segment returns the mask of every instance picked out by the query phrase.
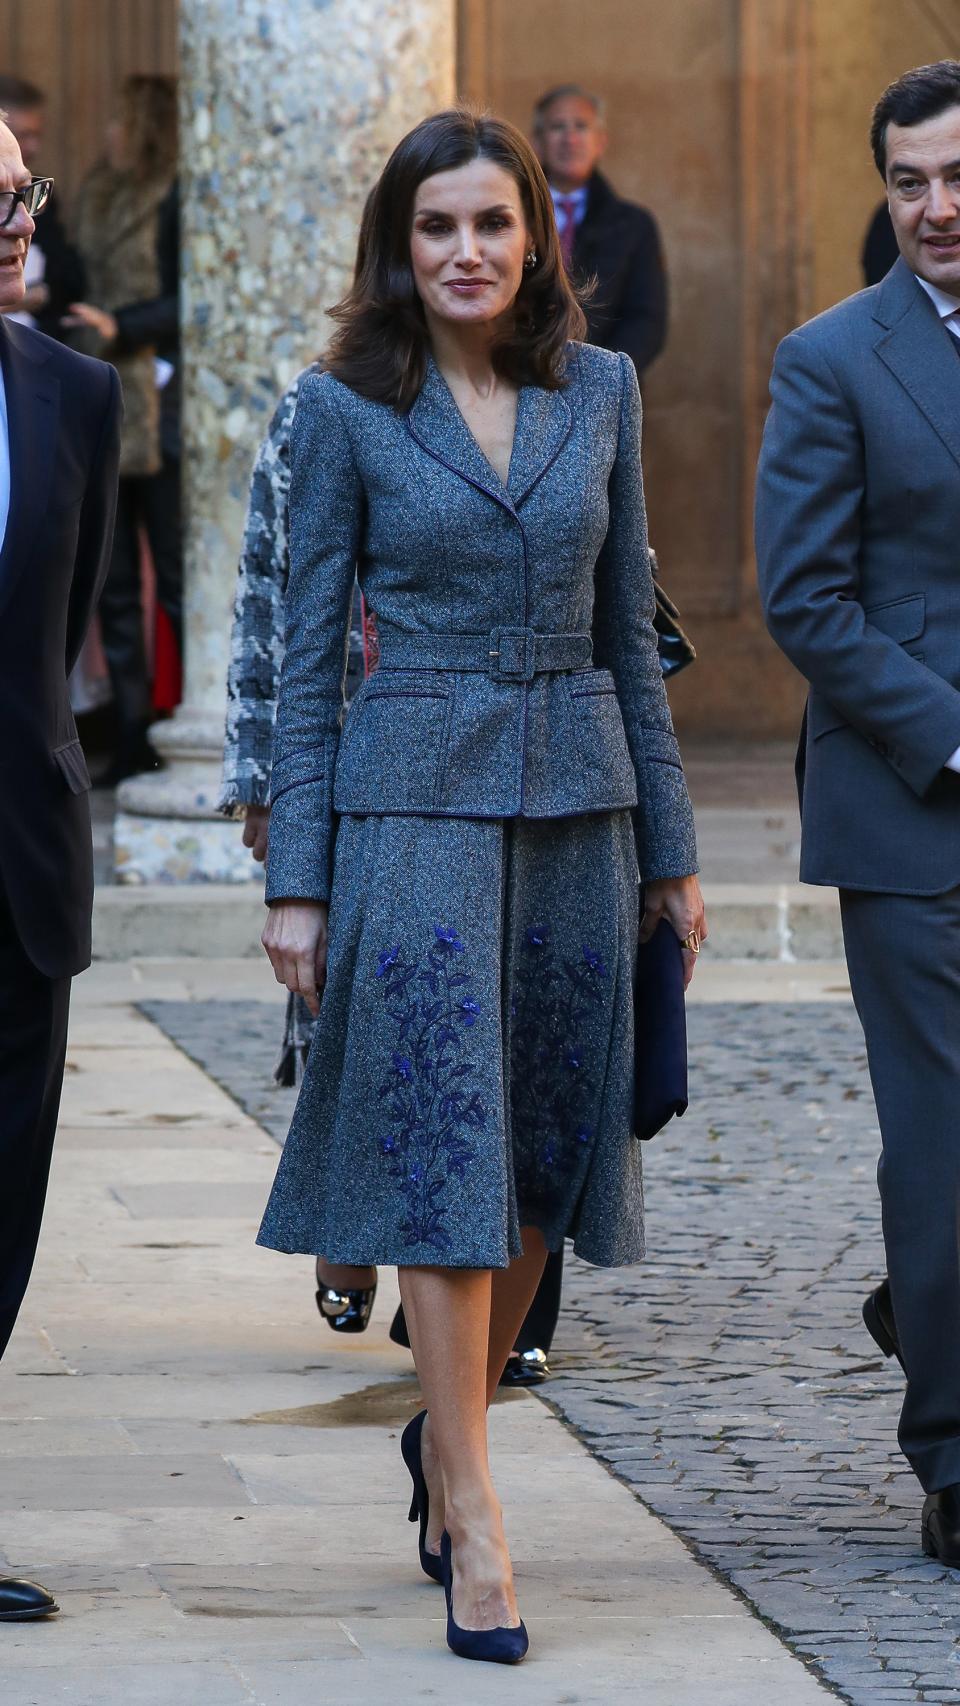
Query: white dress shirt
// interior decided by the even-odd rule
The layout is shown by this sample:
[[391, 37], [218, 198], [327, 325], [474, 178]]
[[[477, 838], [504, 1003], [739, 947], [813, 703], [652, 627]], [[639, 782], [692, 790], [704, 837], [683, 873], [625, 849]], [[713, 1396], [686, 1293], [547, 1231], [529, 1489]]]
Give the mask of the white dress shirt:
[[916, 275], [918, 282], [934, 304], [941, 319], [946, 325], [948, 330], [960, 340], [960, 297], [949, 294]]
[[10, 456], [8, 422], [2, 367], [0, 364], [0, 550], [2, 548], [8, 517], [10, 497]]
[[[960, 298], [947, 293], [915, 274], [919, 284], [932, 301], [941, 319], [952, 334], [960, 340]], [[960, 774], [960, 747], [953, 754], [946, 762], [945, 768]]]

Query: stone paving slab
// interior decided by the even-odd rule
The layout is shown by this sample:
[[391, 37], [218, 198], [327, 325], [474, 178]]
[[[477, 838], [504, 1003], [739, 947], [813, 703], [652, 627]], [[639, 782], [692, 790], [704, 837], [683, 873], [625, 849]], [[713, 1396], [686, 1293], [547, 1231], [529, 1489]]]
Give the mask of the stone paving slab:
[[[650, 1259], [639, 1268], [608, 1273], [570, 1262], [554, 1380], [543, 1394], [604, 1462], [735, 1586], [787, 1640], [856, 1706], [887, 1706], [887, 1701], [960, 1701], [960, 1576], [924, 1559], [918, 1549], [920, 1492], [895, 1446], [903, 1378], [878, 1353], [859, 1321], [862, 1298], [883, 1272], [875, 1172], [879, 1138], [860, 1033], [842, 967], [834, 967], [815, 1001], [724, 1002], [717, 983], [691, 1005], [692, 1108], [646, 1152]], [[267, 1085], [279, 1020], [262, 1002], [151, 1005], [152, 1016], [281, 1141], [295, 1098]], [[768, 998], [779, 985], [766, 969], [750, 984]], [[797, 971], [779, 975], [795, 996]]]
[[[445, 1650], [442, 1595], [417, 1570], [398, 1433], [420, 1402], [408, 1355], [385, 1337], [396, 1299], [395, 1274], [383, 1274], [373, 1326], [361, 1339], [337, 1340], [316, 1317], [311, 1263], [256, 1250], [245, 1203], [233, 1198], [230, 1213], [173, 1214], [161, 1191], [179, 1189], [178, 1209], [204, 1203], [217, 1183], [215, 1142], [205, 1170], [190, 1149], [185, 1178], [157, 1120], [157, 1091], [201, 1131], [233, 1133], [224, 1187], [269, 1188], [278, 1152], [262, 1130], [151, 1023], [122, 1003], [124, 1039], [84, 1073], [68, 1073], [64, 1115], [35, 1277], [0, 1378], [0, 1568], [35, 1574], [55, 1591], [64, 1609], [56, 1621], [0, 1629], [1, 1706], [295, 1706], [298, 1701], [356, 1706], [457, 1699], [458, 1705], [605, 1706], [627, 1693], [638, 1706], [812, 1706], [829, 1697], [819, 1682], [545, 1407], [523, 1393], [507, 1396], [491, 1415], [492, 1442], [533, 1650], [520, 1675], [462, 1663]], [[89, 1024], [76, 1056], [91, 1060], [96, 1012], [105, 1031], [119, 1006], [86, 1001], [77, 996]], [[128, 1190], [152, 1190], [163, 1213], [139, 1219]], [[138, 1091], [130, 1061], [151, 1059]], [[531, 1497], [532, 1464], [543, 1468], [540, 1497]], [[275, 1035], [277, 1004], [261, 1009]]]

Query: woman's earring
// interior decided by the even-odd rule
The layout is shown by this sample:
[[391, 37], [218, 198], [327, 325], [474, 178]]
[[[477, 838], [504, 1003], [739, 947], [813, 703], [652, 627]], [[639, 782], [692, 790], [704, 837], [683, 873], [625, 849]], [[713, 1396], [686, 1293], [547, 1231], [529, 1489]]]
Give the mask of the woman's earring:
[[530, 271], [537, 265], [538, 260], [537, 251], [533, 249], [526, 255], [524, 264], [525, 270]]

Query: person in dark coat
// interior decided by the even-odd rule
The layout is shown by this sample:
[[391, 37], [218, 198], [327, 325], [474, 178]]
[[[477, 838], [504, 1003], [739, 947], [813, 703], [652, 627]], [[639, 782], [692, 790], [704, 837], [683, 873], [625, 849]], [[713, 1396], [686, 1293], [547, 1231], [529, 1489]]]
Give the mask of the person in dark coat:
[[[4, 736], [0, 753], [0, 1356], [9, 1340], [30, 1275], [40, 1229], [63, 1077], [71, 978], [90, 964], [93, 881], [88, 772], [70, 707], [67, 678], [78, 656], [109, 561], [116, 498], [121, 406], [119, 382], [113, 369], [2, 317], [24, 299], [24, 267], [41, 198], [11, 131], [0, 122], [0, 721]], [[36, 1618], [57, 1610], [51, 1595], [35, 1583], [0, 1576], [0, 1620]]]
[[590, 343], [630, 355], [640, 380], [666, 344], [668, 318], [667, 278], [658, 226], [650, 210], [621, 198], [598, 169], [608, 143], [601, 99], [579, 86], [571, 83], [548, 91], [536, 104], [533, 123], [534, 142], [551, 189], [565, 264], [577, 282], [595, 280], [595, 289], [585, 305]]
[[130, 775], [157, 767], [157, 757], [146, 736], [152, 713], [141, 594], [140, 529], [146, 532], [152, 555], [158, 602], [166, 613], [179, 648], [182, 642], [183, 567], [180, 488], [179, 394], [176, 369], [179, 335], [179, 207], [176, 180], [176, 86], [168, 76], [133, 76], [124, 84], [122, 122], [111, 131], [106, 157], [93, 168], [82, 188], [77, 211], [78, 242], [86, 261], [92, 301], [73, 303], [65, 324], [89, 329], [96, 339], [95, 352], [118, 367], [124, 394], [125, 418], [120, 494], [113, 559], [100, 607], [101, 632], [117, 714], [117, 745], [114, 760], [99, 785], [114, 785]]
[[[43, 219], [30, 246], [23, 307], [8, 317], [62, 340], [65, 334], [62, 319], [70, 303], [82, 296], [86, 288], [85, 273], [79, 253], [69, 240], [60, 217], [58, 198], [53, 190], [43, 209]], [[6, 123], [18, 141], [24, 166], [35, 173], [42, 163], [46, 102], [44, 92], [25, 79], [9, 74], [0, 74], [0, 108], [7, 112]]]
[[861, 258], [865, 286], [869, 287], [880, 283], [898, 260], [900, 252], [886, 199], [879, 205], [871, 219], [864, 241]]

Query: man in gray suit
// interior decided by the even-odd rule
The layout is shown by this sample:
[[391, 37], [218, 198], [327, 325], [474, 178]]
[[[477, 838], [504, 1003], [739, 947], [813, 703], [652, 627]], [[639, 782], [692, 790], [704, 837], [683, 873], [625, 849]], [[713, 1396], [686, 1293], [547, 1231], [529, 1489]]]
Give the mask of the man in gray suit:
[[864, 1303], [864, 1322], [887, 1355], [897, 1354], [908, 1376], [899, 1441], [925, 1491], [921, 1536], [925, 1552], [960, 1568], [960, 61], [946, 61], [907, 73], [884, 93], [874, 112], [871, 142], [885, 184], [901, 256], [882, 282], [829, 310], [787, 337], [777, 352], [759, 472], [756, 545], [765, 613], [772, 635], [811, 685], [799, 760], [803, 829], [801, 879], [838, 888], [853, 996], [864, 1028], [882, 1136], [879, 1177], [889, 1278]]

